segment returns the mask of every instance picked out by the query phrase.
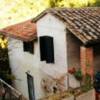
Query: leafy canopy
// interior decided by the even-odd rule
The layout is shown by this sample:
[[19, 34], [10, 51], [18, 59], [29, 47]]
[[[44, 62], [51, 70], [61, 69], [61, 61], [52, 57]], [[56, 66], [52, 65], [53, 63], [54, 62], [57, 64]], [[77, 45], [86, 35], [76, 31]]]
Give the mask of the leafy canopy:
[[34, 17], [42, 11], [47, 8], [52, 7], [77, 7], [90, 6], [94, 4], [99, 6], [100, 4], [100, 0], [0, 0], [0, 5], [1, 3], [0, 8], [0, 28], [2, 28], [12, 24], [18, 23], [18, 22], [26, 20]]

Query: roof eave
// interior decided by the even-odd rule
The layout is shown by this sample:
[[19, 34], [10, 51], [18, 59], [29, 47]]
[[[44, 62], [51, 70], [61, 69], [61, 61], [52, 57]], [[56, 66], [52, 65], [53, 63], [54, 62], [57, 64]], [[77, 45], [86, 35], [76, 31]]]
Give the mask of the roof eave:
[[[29, 41], [33, 40], [37, 38], [36, 29], [36, 24], [31, 22], [33, 20], [31, 19], [20, 23], [9, 26], [0, 30], [0, 33], [6, 36], [7, 37], [9, 37], [17, 39], [24, 41]], [[30, 29], [29, 27], [30, 25]]]
[[100, 43], [100, 39], [96, 39], [94, 40], [90, 40], [84, 43], [85, 46], [88, 47], [93, 46]]

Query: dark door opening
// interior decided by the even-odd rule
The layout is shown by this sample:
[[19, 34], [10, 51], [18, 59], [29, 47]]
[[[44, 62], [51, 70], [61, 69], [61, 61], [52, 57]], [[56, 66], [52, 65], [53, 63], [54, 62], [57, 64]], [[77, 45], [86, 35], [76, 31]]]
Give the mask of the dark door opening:
[[35, 100], [35, 96], [34, 85], [34, 78], [30, 75], [27, 73], [27, 78], [28, 88], [29, 96], [29, 100]]

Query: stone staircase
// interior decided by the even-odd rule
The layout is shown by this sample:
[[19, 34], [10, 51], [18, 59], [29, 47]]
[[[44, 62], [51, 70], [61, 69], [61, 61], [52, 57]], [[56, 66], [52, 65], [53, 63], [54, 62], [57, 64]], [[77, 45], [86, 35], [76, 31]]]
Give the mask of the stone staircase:
[[25, 100], [20, 92], [18, 91], [10, 85], [4, 81], [5, 80], [0, 79], [0, 100]]

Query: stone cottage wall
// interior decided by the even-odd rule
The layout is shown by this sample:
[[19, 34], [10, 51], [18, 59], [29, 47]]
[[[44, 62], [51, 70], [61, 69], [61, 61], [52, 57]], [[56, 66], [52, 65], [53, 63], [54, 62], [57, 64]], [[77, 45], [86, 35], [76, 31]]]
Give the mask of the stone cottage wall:
[[73, 67], [78, 68], [82, 67], [80, 65], [80, 48], [81, 44], [80, 40], [79, 40], [70, 32], [68, 32], [66, 36], [67, 38], [67, 47], [68, 61], [68, 68], [72, 68]]

